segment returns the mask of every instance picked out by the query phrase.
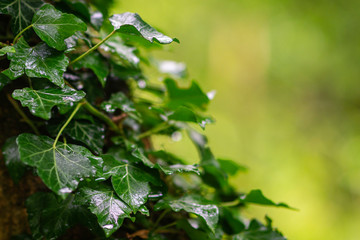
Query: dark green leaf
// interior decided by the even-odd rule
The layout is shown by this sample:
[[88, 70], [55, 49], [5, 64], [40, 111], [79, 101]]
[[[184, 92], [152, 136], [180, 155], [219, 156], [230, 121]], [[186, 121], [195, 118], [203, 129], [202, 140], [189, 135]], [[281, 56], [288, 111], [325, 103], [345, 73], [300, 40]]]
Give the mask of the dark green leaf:
[[2, 149], [3, 157], [4, 155], [5, 165], [7, 166], [9, 173], [11, 177], [14, 181], [16, 183], [18, 183], [20, 179], [23, 175], [25, 172], [25, 166], [23, 162], [21, 162], [18, 147], [16, 143], [16, 137], [14, 137], [7, 139], [7, 140], [3, 146]]
[[105, 134], [105, 130], [103, 125], [101, 124], [91, 123], [83, 121], [73, 121], [64, 129], [64, 133], [68, 136], [73, 139], [84, 143], [85, 144], [96, 153], [98, 154], [102, 152], [102, 149], [104, 145]]
[[12, 95], [15, 99], [19, 100], [24, 107], [28, 107], [31, 113], [36, 116], [40, 117], [47, 120], [51, 118], [51, 110], [54, 106], [58, 105], [62, 105], [70, 103], [74, 103], [79, 101], [85, 97], [85, 93], [82, 91], [77, 91], [67, 86], [62, 89], [58, 89], [52, 88], [41, 90], [34, 90], [30, 88], [18, 89], [14, 91]]
[[114, 188], [119, 197], [132, 208], [135, 213], [147, 200], [151, 190], [149, 183], [156, 185], [161, 184], [159, 179], [151, 175], [150, 173], [136, 165], [117, 161], [112, 156], [108, 155], [103, 155], [104, 163], [104, 177], [107, 178], [111, 175], [112, 177], [111, 181]]
[[173, 39], [159, 32], [141, 19], [141, 17], [136, 13], [127, 12], [122, 14], [116, 14], [110, 17], [109, 19], [115, 30], [122, 33], [129, 34], [137, 35], [142, 37], [146, 39], [151, 42], [156, 41], [163, 44], [167, 44], [174, 41], [179, 42], [176, 38]]
[[43, 5], [43, 2], [40, 0], [1, 0], [0, 3], [0, 13], [5, 14], [9, 14], [12, 16], [11, 23], [11, 27], [14, 35], [18, 34], [18, 33], [29, 25], [30, 25], [32, 19], [34, 14], [37, 10], [37, 9]]
[[196, 165], [185, 165], [181, 164], [167, 165], [168, 164], [158, 162], [158, 163], [155, 164], [155, 168], [157, 168], [161, 170], [167, 175], [171, 175], [175, 173], [191, 172], [199, 175], [200, 173]]
[[219, 214], [219, 210], [217, 206], [208, 202], [208, 201], [197, 195], [188, 195], [178, 199], [171, 199], [169, 198], [161, 200], [155, 205], [155, 210], [159, 210], [169, 208], [176, 212], [183, 210], [187, 212], [192, 213], [204, 219], [208, 227], [215, 233], [215, 228], [218, 222]]
[[65, 85], [63, 78], [63, 74], [68, 66], [68, 59], [64, 53], [51, 48], [45, 43], [40, 43], [34, 47], [30, 47], [22, 37], [15, 45], [16, 53], [8, 53], [8, 59], [11, 60], [9, 71], [6, 75], [11, 79], [15, 79], [25, 73], [30, 77], [46, 78], [56, 85], [62, 87]]
[[0, 73], [0, 90], [2, 90], [2, 88], [11, 82], [11, 79], [7, 77], [8, 76], [3, 73]]
[[196, 229], [190, 224], [188, 219], [182, 219], [177, 222], [177, 228], [183, 229], [187, 234], [190, 240], [212, 240], [208, 233], [200, 229]]
[[167, 87], [168, 99], [167, 104], [170, 108], [175, 109], [180, 106], [194, 106], [199, 108], [203, 110], [205, 110], [210, 100], [207, 96], [201, 89], [196, 82], [193, 81], [189, 88], [179, 88], [174, 80], [168, 78], [168, 79], [165, 80], [166, 89]]
[[70, 144], [66, 144], [58, 142], [55, 147], [53, 146], [54, 140], [46, 136], [38, 136], [31, 134], [23, 133], [17, 138], [17, 142], [20, 154], [20, 158], [25, 164], [36, 167], [38, 174], [47, 186], [56, 193], [61, 195], [66, 194], [74, 190], [82, 179], [97, 175], [97, 170], [102, 164], [102, 159], [91, 154], [91, 152], [84, 147]]
[[133, 102], [127, 98], [125, 94], [121, 92], [119, 92], [112, 95], [111, 96], [110, 100], [106, 101], [101, 104], [102, 110], [103, 108], [106, 112], [113, 113], [118, 109], [119, 109], [125, 113], [126, 113], [131, 117], [137, 120], [140, 120], [141, 118], [140, 114], [136, 110]]
[[26, 204], [28, 215], [30, 228], [34, 239], [41, 239], [45, 238], [50, 240], [54, 240], [63, 234], [66, 230], [79, 223], [90, 228], [95, 228], [91, 214], [86, 208], [74, 204], [73, 196], [69, 195], [65, 200], [57, 199], [56, 195], [49, 193], [36, 193], [27, 199]]
[[168, 116], [168, 119], [171, 120], [187, 122], [193, 122], [199, 124], [199, 126], [203, 129], [205, 129], [206, 124], [212, 123], [216, 122], [210, 117], [205, 117], [200, 115], [196, 113], [190, 109], [186, 107], [180, 106], [172, 113]]
[[233, 176], [238, 172], [246, 172], [248, 170], [247, 168], [243, 166], [238, 164], [235, 162], [231, 160], [219, 159], [216, 160], [219, 162], [221, 169], [222, 169], [228, 174], [232, 176]]
[[8, 53], [15, 53], [15, 48], [12, 46], [6, 46], [0, 49], [0, 56], [3, 56]]
[[104, 87], [106, 82], [106, 79], [109, 73], [109, 68], [106, 62], [101, 55], [97, 52], [93, 52], [93, 53], [86, 56], [80, 60], [74, 63], [74, 68], [77, 69], [84, 68], [88, 68], [92, 70], [95, 74], [99, 80], [102, 86]]
[[240, 201], [243, 203], [250, 203], [264, 205], [271, 206], [288, 208], [293, 209], [284, 203], [276, 203], [269, 199], [264, 196], [261, 190], [257, 189], [256, 190], [252, 190], [247, 194], [240, 196]]
[[85, 23], [81, 20], [75, 16], [71, 14], [67, 14], [57, 10], [50, 4], [46, 4], [37, 11], [33, 18], [32, 23], [34, 30], [38, 36], [50, 46], [58, 50], [65, 50], [66, 48], [65, 39], [71, 36], [77, 31], [86, 31], [87, 27]]
[[114, 191], [110, 188], [104, 185], [97, 184], [96, 186], [88, 187], [82, 187], [77, 194], [76, 198], [76, 202], [89, 205], [90, 211], [97, 216], [98, 222], [104, 231], [107, 237], [108, 237], [114, 232], [122, 225], [124, 218], [130, 218], [131, 209], [122, 201], [117, 197]]

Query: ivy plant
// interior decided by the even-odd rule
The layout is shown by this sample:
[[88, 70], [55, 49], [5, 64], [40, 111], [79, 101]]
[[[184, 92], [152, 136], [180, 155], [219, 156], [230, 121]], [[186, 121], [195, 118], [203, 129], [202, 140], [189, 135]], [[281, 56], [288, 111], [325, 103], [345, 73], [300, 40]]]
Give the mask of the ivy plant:
[[[31, 232], [27, 239], [57, 239], [70, 232], [73, 227], [78, 226], [89, 229], [94, 239], [185, 239], [282, 240], [286, 238], [272, 226], [270, 218], [266, 217], [266, 223], [243, 217], [242, 210], [250, 204], [289, 208], [285, 203], [276, 203], [265, 197], [259, 189], [244, 193], [229, 184], [228, 177], [246, 169], [229, 160], [217, 159], [213, 154], [203, 131], [207, 125], [215, 121], [204, 113], [212, 99], [211, 95], [204, 92], [196, 81], [190, 82], [187, 87], [183, 87], [186, 76], [182, 64], [165, 62], [176, 68], [168, 68], [149, 57], [151, 50], [179, 41], [160, 32], [143, 20], [138, 14], [129, 12], [108, 16], [107, 4], [100, 1], [82, 1], [0, 0], [0, 13], [9, 17], [7, 22], [9, 39], [1, 42], [0, 57], [5, 63], [1, 70], [0, 85], [2, 92], [11, 91], [7, 98], [29, 127], [27, 131], [8, 139], [2, 148], [5, 164], [13, 180], [18, 183], [26, 171], [30, 171], [43, 182], [47, 189], [42, 188], [26, 200], [28, 219]], [[180, 132], [187, 134], [199, 153], [199, 163], [193, 165], [169, 152], [153, 148], [150, 137], [157, 134], [171, 137]], [[161, 78], [146, 75], [145, 69], [160, 67], [157, 73]]]

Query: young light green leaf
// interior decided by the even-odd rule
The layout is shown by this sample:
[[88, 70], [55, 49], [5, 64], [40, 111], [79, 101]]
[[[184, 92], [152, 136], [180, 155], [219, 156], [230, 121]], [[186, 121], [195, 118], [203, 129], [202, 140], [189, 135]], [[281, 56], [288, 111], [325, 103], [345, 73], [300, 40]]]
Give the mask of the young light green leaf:
[[60, 51], [66, 49], [65, 39], [71, 36], [77, 31], [86, 31], [87, 25], [81, 20], [75, 16], [71, 14], [67, 14], [57, 10], [53, 6], [49, 4], [44, 4], [35, 14], [32, 21], [33, 28], [37, 35], [51, 47], [56, 49]]
[[8, 53], [15, 53], [15, 48], [12, 46], [6, 46], [0, 49], [0, 56], [3, 56]]
[[208, 227], [215, 233], [215, 228], [218, 222], [219, 216], [219, 210], [217, 206], [208, 202], [208, 201], [197, 195], [188, 195], [178, 199], [174, 199], [166, 198], [159, 201], [154, 207], [156, 211], [158, 210], [165, 209], [169, 208], [176, 212], [183, 210], [187, 212], [192, 213], [204, 219]]
[[175, 109], [179, 107], [180, 106], [198, 107], [200, 109], [205, 110], [207, 106], [210, 101], [208, 97], [201, 89], [198, 84], [194, 81], [192, 83], [189, 88], [179, 88], [174, 80], [168, 78], [168, 79], [165, 80], [165, 84], [167, 89], [168, 97], [167, 104], [169, 108]]
[[159, 32], [148, 24], [142, 20], [142, 18], [136, 13], [127, 12], [122, 14], [116, 14], [110, 17], [109, 19], [111, 23], [114, 27], [114, 29], [121, 33], [136, 35], [140, 36], [151, 42], [156, 41], [162, 44], [168, 44], [174, 41], [179, 42], [176, 38], [171, 38]]
[[81, 179], [97, 175], [97, 169], [99, 169], [102, 164], [102, 159], [93, 155], [89, 150], [81, 146], [61, 143], [59, 142], [53, 147], [54, 140], [46, 136], [37, 136], [32, 134], [22, 133], [17, 139], [20, 155], [20, 159], [26, 164], [37, 168], [38, 175], [49, 188], [59, 195], [63, 195], [75, 190], [81, 180]]
[[104, 168], [103, 173], [105, 178], [108, 178], [111, 174], [112, 178], [111, 179], [113, 187], [115, 191], [122, 200], [130, 206], [133, 210], [135, 212], [144, 204], [146, 203], [151, 190], [149, 182], [155, 185], [160, 185], [161, 181], [149, 172], [134, 164], [131, 164], [118, 161], [110, 155], [103, 155], [104, 163]]
[[65, 84], [63, 78], [63, 74], [65, 71], [69, 61], [65, 54], [49, 47], [46, 43], [40, 43], [34, 47], [30, 47], [22, 37], [15, 45], [15, 53], [8, 53], [7, 56], [9, 60], [11, 60], [10, 66], [7, 73], [5, 73], [10, 79], [14, 79], [20, 76], [25, 73], [28, 77], [46, 78], [56, 85], [63, 88]]
[[123, 222], [124, 218], [130, 218], [131, 208], [127, 206], [124, 202], [120, 200], [112, 189], [104, 185], [97, 184], [96, 186], [88, 187], [82, 187], [77, 194], [75, 201], [80, 204], [87, 204], [91, 212], [97, 216], [98, 222], [104, 231], [107, 237], [120, 228]]
[[77, 70], [77, 69], [84, 68], [88, 68], [92, 70], [95, 74], [99, 80], [102, 86], [104, 87], [106, 82], [106, 79], [109, 73], [109, 68], [107, 64], [104, 60], [102, 56], [97, 52], [93, 52], [93, 53], [86, 56], [80, 60], [74, 63], [73, 67]]
[[55, 88], [51, 88], [40, 90], [35, 90], [30, 88], [18, 89], [14, 91], [12, 95], [15, 99], [19, 100], [24, 107], [28, 107], [31, 113], [36, 116], [40, 117], [47, 120], [51, 118], [51, 110], [54, 106], [59, 105], [63, 105], [69, 103], [74, 103], [79, 101], [85, 97], [85, 93], [82, 91], [77, 91], [67, 86], [62, 89]]
[[136, 109], [133, 102], [127, 98], [127, 97], [124, 93], [120, 92], [113, 94], [109, 100], [102, 103], [101, 106], [106, 112], [113, 113], [118, 109], [119, 109], [125, 113], [126, 113], [131, 117], [135, 119], [140, 121], [141, 117], [139, 113]]
[[247, 194], [240, 196], [240, 202], [243, 203], [251, 203], [255, 204], [271, 206], [278, 207], [282, 207], [286, 208], [293, 209], [293, 208], [284, 203], [276, 203], [269, 199], [264, 196], [261, 190], [257, 189], [256, 190], [252, 190]]
[[199, 124], [199, 126], [203, 129], [205, 129], [206, 124], [214, 123], [216, 121], [210, 117], [206, 117], [202, 116], [201, 115], [196, 113], [192, 110], [187, 107], [180, 106], [173, 112], [168, 116], [168, 119], [171, 120], [187, 122], [193, 122]]
[[17, 34], [29, 25], [30, 25], [32, 19], [34, 14], [37, 10], [37, 9], [43, 5], [43, 2], [40, 0], [1, 0], [0, 3], [0, 13], [5, 14], [9, 14], [12, 16], [11, 23], [12, 33], [13, 31], [14, 36]]
[[11, 177], [14, 181], [17, 184], [25, 172], [26, 167], [22, 161], [21, 162], [18, 147], [16, 143], [16, 137], [10, 137], [12, 138], [8, 138], [2, 148], [2, 151], [7, 168]]

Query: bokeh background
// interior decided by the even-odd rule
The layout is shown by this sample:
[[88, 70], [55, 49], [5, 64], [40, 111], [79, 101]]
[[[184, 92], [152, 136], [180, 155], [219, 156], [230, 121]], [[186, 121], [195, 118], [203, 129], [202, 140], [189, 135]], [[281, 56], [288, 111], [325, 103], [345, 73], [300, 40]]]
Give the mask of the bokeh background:
[[[143, 19], [168, 35], [179, 38], [182, 44], [170, 45], [167, 52], [154, 52], [158, 58], [175, 60], [187, 63], [190, 79], [196, 79], [207, 92], [216, 88], [217, 94], [208, 111], [217, 119], [216, 125], [208, 126], [205, 132], [216, 156], [233, 160], [248, 167], [250, 171], [238, 175], [231, 180], [240, 190], [245, 191], [258, 188], [262, 189], [264, 194], [275, 201], [284, 201], [300, 211], [253, 206], [246, 209], [245, 214], [262, 218], [266, 214], [273, 218], [275, 224], [289, 239], [296, 240], [358, 240], [360, 225], [360, 92], [359, 84], [360, 63], [360, 0], [337, 1], [311, 0], [185, 0], [178, 1], [160, 0], [132, 0], [118, 2], [112, 11], [118, 13], [129, 11], [139, 13]], [[186, 138], [178, 142], [173, 142], [168, 139], [155, 138], [156, 144], [185, 158], [197, 160], [195, 149]]]

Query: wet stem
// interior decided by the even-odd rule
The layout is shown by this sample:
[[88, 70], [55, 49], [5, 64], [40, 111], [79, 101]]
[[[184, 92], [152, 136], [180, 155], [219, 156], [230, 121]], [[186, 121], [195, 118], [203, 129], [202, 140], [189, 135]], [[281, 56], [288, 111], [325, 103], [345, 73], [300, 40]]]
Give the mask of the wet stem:
[[15, 44], [20, 37], [21, 37], [24, 32], [34, 26], [32, 24], [28, 26], [18, 33], [15, 37], [13, 41], [13, 44]]

